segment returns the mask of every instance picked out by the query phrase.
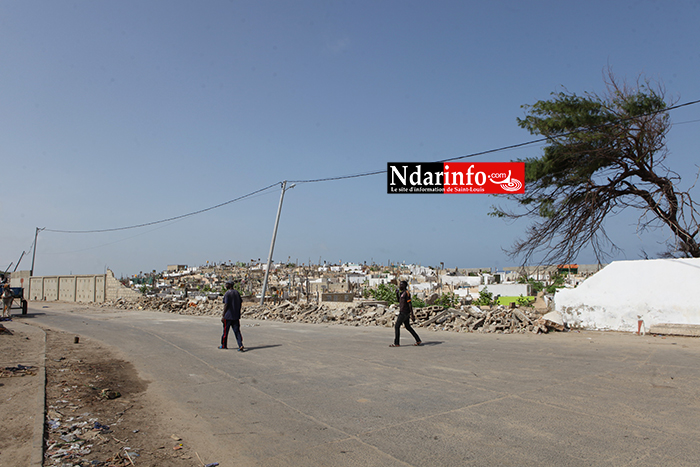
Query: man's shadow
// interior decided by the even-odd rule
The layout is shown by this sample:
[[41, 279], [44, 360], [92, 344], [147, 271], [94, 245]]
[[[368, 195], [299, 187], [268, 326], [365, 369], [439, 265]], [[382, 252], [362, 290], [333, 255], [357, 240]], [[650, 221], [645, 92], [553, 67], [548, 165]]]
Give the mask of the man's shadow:
[[259, 350], [277, 347], [279, 347], [282, 345], [280, 344], [274, 344], [272, 345], [265, 345], [261, 346], [247, 347], [246, 345], [245, 350], [246, 352], [254, 350]]

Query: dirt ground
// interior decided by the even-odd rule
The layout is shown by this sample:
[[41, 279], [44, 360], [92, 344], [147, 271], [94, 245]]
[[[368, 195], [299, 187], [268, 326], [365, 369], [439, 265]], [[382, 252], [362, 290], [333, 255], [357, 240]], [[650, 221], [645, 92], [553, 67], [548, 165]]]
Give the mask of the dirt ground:
[[[160, 403], [147, 394], [148, 382], [140, 379], [131, 364], [118, 358], [113, 351], [97, 342], [80, 337], [77, 344], [74, 335], [46, 329], [46, 395], [45, 466], [172, 466], [177, 467], [203, 466], [207, 463], [188, 443], [185, 434], [172, 432], [168, 428], [170, 419]], [[36, 396], [22, 397], [23, 383], [28, 384], [35, 375], [0, 378], [0, 394], [4, 395], [0, 408], [0, 419], [4, 428], [0, 431], [0, 466], [28, 465], [29, 454], [23, 453], [19, 456], [14, 447], [31, 445], [33, 430], [26, 414], [36, 410]], [[4, 363], [21, 360], [22, 344], [26, 336], [14, 331], [13, 335], [0, 335], [0, 354]], [[10, 393], [17, 403], [5, 403]]]
[[40, 352], [35, 351], [39, 346], [39, 342], [35, 342], [37, 336], [19, 332], [12, 332], [0, 326], [0, 418], [1, 422], [0, 437], [0, 466], [28, 466], [30, 462], [35, 417], [41, 415], [32, 413], [36, 412], [38, 391], [41, 386], [37, 372], [37, 365]]

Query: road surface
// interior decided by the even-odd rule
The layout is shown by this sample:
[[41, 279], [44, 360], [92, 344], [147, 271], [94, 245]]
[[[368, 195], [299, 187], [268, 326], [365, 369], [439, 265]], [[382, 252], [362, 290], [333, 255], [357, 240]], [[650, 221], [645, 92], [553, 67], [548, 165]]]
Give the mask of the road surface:
[[390, 348], [394, 329], [242, 320], [246, 353], [217, 349], [222, 329], [217, 317], [198, 317], [143, 311], [109, 311], [66, 304], [32, 303], [26, 321], [96, 339], [118, 348], [150, 384], [148, 391], [167, 399], [174, 431], [196, 441], [198, 451], [226, 466], [543, 466], [620, 466], [697, 465], [700, 453], [700, 339], [594, 332], [514, 335], [418, 331], [426, 345], [413, 348], [409, 334], [402, 332], [402, 348]]

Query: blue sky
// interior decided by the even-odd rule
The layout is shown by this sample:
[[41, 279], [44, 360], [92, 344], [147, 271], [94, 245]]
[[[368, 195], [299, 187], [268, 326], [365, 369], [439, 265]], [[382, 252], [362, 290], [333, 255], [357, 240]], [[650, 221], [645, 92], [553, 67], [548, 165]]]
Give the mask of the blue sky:
[[[633, 81], [641, 74], [664, 83], [669, 98], [683, 102], [700, 99], [700, 1], [535, 2], [399, 1], [28, 1], [0, 2], [0, 155], [2, 174], [0, 265], [3, 270], [31, 247], [36, 227], [59, 230], [109, 229], [160, 220], [211, 207], [281, 181], [333, 177], [386, 169], [386, 162], [439, 160], [528, 141], [534, 138], [516, 125], [524, 104], [531, 104], [559, 90], [604, 92], [603, 76], [610, 66], [617, 77]], [[387, 195], [384, 174], [338, 181], [300, 184], [286, 192], [274, 257], [278, 261], [396, 261], [453, 267], [504, 267], [519, 263], [503, 253], [527, 228], [527, 221], [511, 224], [487, 216], [490, 206], [504, 202], [488, 195]], [[248, 199], [181, 220], [133, 230], [90, 234], [39, 233], [35, 275], [101, 273], [109, 266], [118, 276], [163, 269], [169, 264], [203, 264], [207, 261], [267, 259], [280, 192], [278, 187]], [[698, 161], [700, 105], [673, 111], [667, 164], [681, 174], [685, 188], [694, 182]], [[624, 250], [615, 259], [634, 259], [663, 252], [667, 230], [638, 235], [634, 211], [613, 217], [606, 226], [611, 236]], [[487, 163], [539, 155], [541, 148], [534, 145], [470, 159]], [[23, 259], [19, 269], [30, 269], [31, 254]], [[594, 262], [591, 253], [582, 254], [580, 263]]]

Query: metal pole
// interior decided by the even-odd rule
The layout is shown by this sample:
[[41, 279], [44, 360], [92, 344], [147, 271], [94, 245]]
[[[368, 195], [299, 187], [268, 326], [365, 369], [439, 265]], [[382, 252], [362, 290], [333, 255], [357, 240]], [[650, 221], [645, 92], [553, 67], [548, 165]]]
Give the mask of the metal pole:
[[[268, 258], [267, 267], [264, 278], [263, 287], [261, 296], [260, 305], [264, 304], [265, 295], [270, 271], [275, 243], [283, 201], [286, 188], [287, 181], [286, 180], [282, 182], [282, 189], [275, 223], [273, 233], [269, 254]], [[294, 187], [296, 185], [291, 185], [290, 189]]]
[[39, 231], [44, 229], [41, 229], [37, 227], [35, 233], [35, 238], [34, 242], [33, 251], [32, 266], [30, 272], [30, 276], [33, 276], [34, 267], [35, 259], [37, 244], [37, 239]]
[[16, 271], [23, 257], [26, 252], [24, 251], [23, 251], [13, 271], [14, 272]]

